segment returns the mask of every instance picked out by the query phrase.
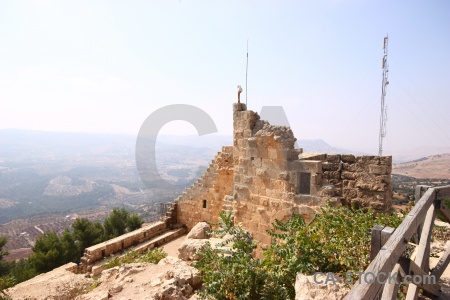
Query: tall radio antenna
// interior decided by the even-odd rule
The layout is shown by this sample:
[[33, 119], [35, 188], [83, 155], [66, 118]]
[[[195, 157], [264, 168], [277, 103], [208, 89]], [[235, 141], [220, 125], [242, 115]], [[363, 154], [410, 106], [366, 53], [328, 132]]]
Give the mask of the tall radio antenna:
[[245, 88], [246, 96], [246, 107], [247, 105], [247, 85], [248, 69], [248, 40], [250, 39], [247, 39], [247, 49], [246, 64], [246, 84]]
[[383, 45], [384, 53], [382, 61], [382, 83], [381, 106], [380, 124], [379, 141], [379, 148], [378, 155], [382, 157], [383, 147], [383, 139], [386, 135], [387, 110], [387, 106], [385, 104], [386, 88], [389, 83], [388, 78], [388, 64], [387, 60], [388, 54], [388, 36], [387, 34], [385, 38], [384, 36]]

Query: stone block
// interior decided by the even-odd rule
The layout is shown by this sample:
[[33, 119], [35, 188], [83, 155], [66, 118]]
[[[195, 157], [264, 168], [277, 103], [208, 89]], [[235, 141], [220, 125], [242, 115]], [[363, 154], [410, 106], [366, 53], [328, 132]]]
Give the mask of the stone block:
[[312, 175], [311, 176], [311, 183], [317, 185], [321, 185], [322, 183], [322, 174], [314, 174]]
[[380, 164], [389, 166], [392, 165], [392, 156], [380, 156], [379, 158], [379, 162]]
[[275, 199], [270, 199], [269, 204], [271, 205], [269, 206], [275, 209], [279, 208], [280, 204], [280, 201]]
[[319, 192], [319, 196], [322, 197], [334, 197], [335, 195], [335, 189], [334, 185], [324, 185], [326, 186], [321, 186], [321, 188]]
[[349, 188], [353, 188], [355, 187], [355, 183], [357, 183], [353, 180], [343, 180], [343, 187]]
[[249, 148], [257, 148], [257, 142], [255, 137], [249, 137], [247, 140], [247, 144]]
[[377, 183], [373, 185], [372, 186], [372, 190], [375, 191], [381, 192], [386, 190], [387, 186], [385, 183]]
[[272, 189], [280, 191], [286, 191], [287, 186], [286, 181], [282, 180], [270, 180]]
[[227, 201], [234, 201], [234, 197], [230, 195], [226, 195], [225, 197], [224, 195], [224, 200]]
[[260, 168], [262, 165], [261, 158], [256, 157], [252, 157], [252, 167]]
[[269, 198], [261, 196], [260, 199], [261, 206], [262, 205], [266, 207], [269, 206]]
[[376, 179], [376, 183], [385, 183], [389, 184], [391, 181], [391, 176], [389, 175], [380, 175], [375, 178]]
[[323, 171], [322, 177], [326, 179], [334, 179], [339, 180], [340, 178], [340, 172], [334, 171], [325, 171], [324, 173]]
[[233, 107], [234, 118], [236, 118], [241, 115], [238, 114], [242, 111], [246, 111], [247, 108], [245, 103], [233, 103], [232, 107]]
[[243, 166], [240, 166], [236, 168], [236, 172], [238, 173], [242, 173], [241, 174], [246, 172], [247, 170], [247, 168]]
[[376, 211], [386, 211], [386, 204], [384, 202], [380, 201], [374, 201], [370, 203], [370, 206]]
[[353, 188], [343, 188], [343, 191], [342, 196], [348, 199], [352, 199], [357, 197], [358, 193], [357, 189]]
[[363, 191], [369, 191], [373, 190], [373, 184], [362, 181], [357, 181], [355, 185], [355, 187]]
[[326, 161], [330, 163], [339, 163], [341, 159], [341, 155], [337, 154], [327, 154], [327, 156]]
[[266, 211], [264, 207], [258, 207], [257, 210], [257, 212], [261, 214], [264, 213], [266, 212], [264, 211]]
[[246, 149], [247, 141], [246, 139], [239, 139], [237, 142], [237, 146], [241, 149]]
[[250, 157], [242, 157], [240, 158], [239, 159], [239, 164], [244, 165], [248, 165], [251, 161]]
[[310, 195], [313, 196], [319, 196], [321, 188], [321, 186], [320, 185], [312, 184], [310, 186]]
[[380, 175], [385, 175], [389, 174], [388, 169], [388, 167], [384, 165], [378, 165], [370, 164], [369, 167], [369, 172], [373, 174]]
[[249, 176], [244, 176], [243, 181], [243, 183], [247, 184], [251, 184], [253, 181], [253, 177]]
[[293, 205], [292, 201], [282, 201], [281, 205], [282, 209], [290, 209], [294, 206]]
[[266, 188], [264, 186], [260, 186], [262, 187], [258, 188], [258, 194], [261, 196], [267, 196], [266, 193]]
[[317, 160], [298, 160], [291, 163], [290, 166], [292, 169], [292, 171], [296, 171], [314, 173], [322, 173], [322, 162]]
[[357, 177], [357, 173], [345, 171], [344, 171], [342, 172], [341, 173], [341, 177], [342, 179], [351, 180], [355, 179]]
[[349, 163], [351, 164], [355, 162], [356, 160], [355, 156], [351, 154], [342, 154], [341, 156], [341, 160], [345, 163]]
[[326, 161], [327, 155], [328, 154], [312, 153], [303, 153], [299, 155], [299, 160], [311, 160]]
[[274, 164], [273, 164], [272, 160], [265, 158], [263, 158], [262, 161], [262, 168], [266, 168], [269, 169], [273, 168]]
[[261, 177], [266, 176], [267, 174], [267, 170], [264, 168], [256, 168], [256, 176]]
[[252, 128], [250, 124], [248, 124], [250, 123], [246, 124], [246, 129], [244, 129], [243, 137], [248, 139], [248, 138], [252, 137]]
[[244, 192], [248, 192], [248, 187], [245, 185], [235, 184], [234, 187], [236, 191]]
[[363, 167], [362, 169], [358, 164], [344, 163], [343, 166], [343, 170], [351, 172], [359, 172], [363, 171]]
[[251, 194], [249, 198], [250, 199], [252, 203], [259, 203], [260, 197], [258, 194]]
[[269, 148], [267, 149], [268, 153], [268, 157], [269, 159], [276, 160], [278, 157], [277, 153], [277, 149], [273, 148]]
[[364, 165], [375, 164], [379, 164], [379, 156], [356, 156], [355, 158], [357, 163]]
[[322, 163], [322, 170], [325, 171], [337, 171], [339, 168], [339, 163], [335, 163], [326, 162]]
[[92, 271], [91, 269], [92, 275], [93, 276], [99, 276], [104, 269], [105, 271], [105, 266], [101, 265], [97, 266], [92, 266]]

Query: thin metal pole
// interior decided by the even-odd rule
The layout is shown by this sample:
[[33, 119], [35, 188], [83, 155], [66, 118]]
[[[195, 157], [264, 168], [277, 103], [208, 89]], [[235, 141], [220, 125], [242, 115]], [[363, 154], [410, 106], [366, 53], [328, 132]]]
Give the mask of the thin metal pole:
[[247, 92], [248, 90], [247, 85], [248, 69], [248, 38], [247, 41], [247, 54], [246, 69], [246, 89], [245, 87], [246, 95], [246, 107], [247, 105]]
[[383, 151], [383, 139], [386, 135], [387, 110], [387, 107], [385, 103], [386, 89], [389, 83], [388, 78], [388, 63], [387, 59], [388, 55], [388, 35], [385, 36], [383, 42], [383, 47], [384, 51], [382, 63], [382, 83], [381, 106], [380, 123], [379, 144], [379, 148], [378, 155], [382, 157]]

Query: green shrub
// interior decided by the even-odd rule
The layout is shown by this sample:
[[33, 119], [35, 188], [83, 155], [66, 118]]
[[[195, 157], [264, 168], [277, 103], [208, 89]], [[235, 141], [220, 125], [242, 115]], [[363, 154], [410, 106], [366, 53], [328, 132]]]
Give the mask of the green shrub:
[[210, 245], [202, 252], [203, 258], [195, 265], [200, 271], [205, 288], [198, 293], [202, 298], [227, 299], [294, 299], [295, 295], [294, 285], [296, 273], [313, 274], [317, 272], [332, 272], [340, 274], [347, 272], [363, 271], [369, 263], [371, 232], [374, 225], [378, 224], [392, 227], [396, 227], [402, 222], [402, 217], [396, 214], [377, 214], [371, 210], [365, 211], [358, 209], [351, 210], [345, 207], [333, 207], [328, 205], [319, 212], [310, 223], [306, 224], [301, 215], [294, 215], [284, 223], [277, 220], [273, 223], [273, 229], [267, 231], [272, 237], [272, 243], [267, 249], [263, 249], [264, 259], [257, 259], [252, 256], [252, 252], [257, 247], [255, 242], [241, 227], [233, 226], [231, 216], [224, 213], [220, 214], [220, 228], [212, 233], [219, 234], [231, 233], [233, 237], [222, 244], [233, 243], [232, 254], [227, 254], [222, 251], [212, 249]]
[[199, 296], [204, 299], [208, 298], [219, 299], [261, 299], [263, 291], [263, 286], [265, 279], [261, 261], [252, 257], [252, 252], [257, 246], [255, 241], [240, 226], [233, 226], [232, 216], [221, 211], [220, 216], [221, 220], [219, 229], [213, 231], [213, 235], [223, 236], [228, 233], [233, 237], [218, 245], [222, 247], [233, 242], [233, 251], [231, 255], [227, 255], [222, 251], [212, 249], [209, 242], [202, 253], [202, 259], [195, 264], [195, 267], [199, 269], [201, 273], [205, 288], [198, 292]]

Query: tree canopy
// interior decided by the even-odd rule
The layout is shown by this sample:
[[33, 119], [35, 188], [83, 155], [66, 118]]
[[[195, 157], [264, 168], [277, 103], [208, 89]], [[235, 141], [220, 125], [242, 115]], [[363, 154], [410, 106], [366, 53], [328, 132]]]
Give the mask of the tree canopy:
[[18, 262], [12, 261], [5, 262], [3, 258], [9, 253], [3, 249], [7, 242], [7, 237], [0, 237], [0, 291], [20, 282], [27, 280], [43, 272], [47, 272], [64, 264], [71, 262], [79, 263], [84, 251], [84, 249], [91, 246], [121, 235], [127, 232], [132, 231], [141, 227], [143, 220], [135, 213], [131, 214], [123, 208], [114, 208], [110, 214], [103, 223], [91, 221], [86, 218], [79, 218], [74, 221], [72, 225], [72, 229], [66, 228], [60, 236], [55, 231], [47, 232], [37, 238], [35, 244], [32, 248], [33, 252], [28, 259], [23, 259]]

